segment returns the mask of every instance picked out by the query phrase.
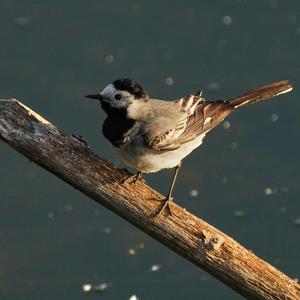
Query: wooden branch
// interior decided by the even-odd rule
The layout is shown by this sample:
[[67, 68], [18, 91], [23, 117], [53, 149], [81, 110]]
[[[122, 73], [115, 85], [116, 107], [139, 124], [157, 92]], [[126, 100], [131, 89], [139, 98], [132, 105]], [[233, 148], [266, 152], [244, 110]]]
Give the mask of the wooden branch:
[[156, 215], [162, 204], [163, 196], [143, 183], [139, 182], [134, 185], [120, 183], [127, 174], [91, 151], [86, 143], [79, 137], [65, 134], [49, 122], [15, 99], [0, 100], [0, 138], [23, 155], [62, 179], [94, 200], [116, 213], [177, 253], [208, 272], [215, 277], [247, 298], [252, 299], [300, 299], [300, 285], [264, 261], [259, 258], [228, 236], [175, 204], [171, 204], [172, 216], [166, 211], [159, 216]]

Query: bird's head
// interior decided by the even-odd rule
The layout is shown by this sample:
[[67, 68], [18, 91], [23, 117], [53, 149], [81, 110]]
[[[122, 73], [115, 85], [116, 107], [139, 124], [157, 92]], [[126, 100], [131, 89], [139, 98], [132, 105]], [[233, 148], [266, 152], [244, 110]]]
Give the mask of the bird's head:
[[109, 108], [116, 109], [127, 109], [129, 105], [137, 101], [144, 100], [150, 97], [140, 84], [133, 80], [125, 78], [126, 79], [120, 79], [116, 80], [104, 88], [101, 93], [85, 96], [88, 98], [96, 99], [100, 100], [103, 108], [106, 112]]

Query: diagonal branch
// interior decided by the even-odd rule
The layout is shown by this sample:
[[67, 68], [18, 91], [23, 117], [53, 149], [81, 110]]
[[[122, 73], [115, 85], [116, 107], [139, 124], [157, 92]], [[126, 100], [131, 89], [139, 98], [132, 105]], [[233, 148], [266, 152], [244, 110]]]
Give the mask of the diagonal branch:
[[75, 136], [65, 134], [49, 122], [15, 99], [0, 100], [0, 139], [7, 143], [13, 148], [102, 205], [113, 211], [177, 253], [203, 269], [242, 295], [250, 299], [300, 299], [300, 288], [299, 284], [259, 258], [228, 236], [175, 204], [171, 204], [172, 216], [165, 212], [161, 216], [156, 215], [162, 204], [163, 196], [143, 183], [139, 182], [134, 185], [127, 185], [119, 184], [127, 173], [92, 152], [83, 140]]

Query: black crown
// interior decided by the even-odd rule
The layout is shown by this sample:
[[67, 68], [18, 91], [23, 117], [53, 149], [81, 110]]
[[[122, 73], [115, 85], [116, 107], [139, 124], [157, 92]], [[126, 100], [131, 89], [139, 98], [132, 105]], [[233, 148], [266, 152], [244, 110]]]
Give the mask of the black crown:
[[135, 81], [127, 78], [122, 78], [124, 79], [119, 79], [114, 81], [113, 84], [117, 90], [127, 91], [131, 94], [135, 96], [135, 98], [145, 98], [149, 97], [147, 93], [141, 85]]

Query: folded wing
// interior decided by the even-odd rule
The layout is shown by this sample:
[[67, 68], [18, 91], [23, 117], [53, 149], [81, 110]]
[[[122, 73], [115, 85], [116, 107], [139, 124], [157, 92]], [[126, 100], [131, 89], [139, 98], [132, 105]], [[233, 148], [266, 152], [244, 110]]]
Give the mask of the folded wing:
[[189, 97], [180, 99], [175, 102], [178, 107], [176, 108], [185, 112], [184, 117], [173, 120], [175, 125], [172, 128], [168, 129], [161, 134], [151, 137], [147, 139], [148, 146], [158, 151], [171, 150], [176, 150], [182, 145], [209, 131], [223, 121], [225, 117], [229, 115], [234, 109], [230, 103], [225, 101], [212, 102], [203, 100], [200, 93], [197, 95], [193, 95]]

